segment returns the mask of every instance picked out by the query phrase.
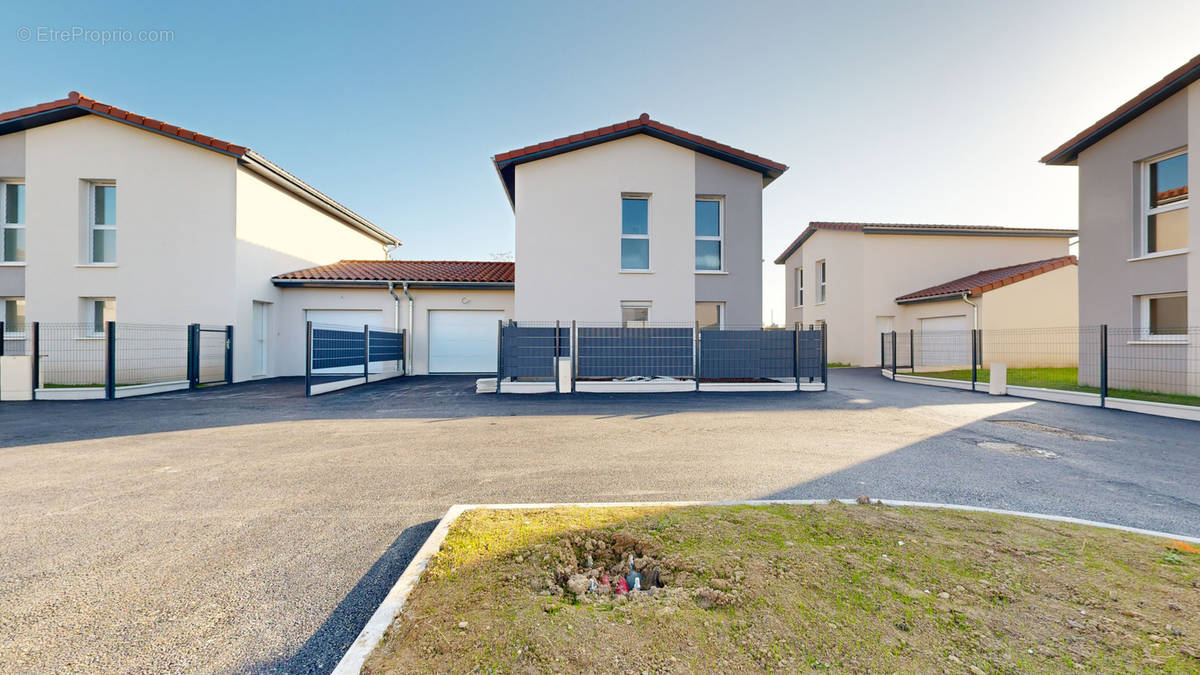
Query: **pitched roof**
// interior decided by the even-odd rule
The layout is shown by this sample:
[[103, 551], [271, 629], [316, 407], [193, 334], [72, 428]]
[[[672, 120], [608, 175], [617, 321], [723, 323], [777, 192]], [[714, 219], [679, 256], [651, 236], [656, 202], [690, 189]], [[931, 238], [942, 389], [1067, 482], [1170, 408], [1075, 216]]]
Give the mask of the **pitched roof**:
[[276, 285], [295, 285], [288, 282], [385, 283], [389, 281], [400, 282], [469, 284], [513, 284], [515, 266], [513, 262], [477, 261], [405, 261], [383, 260], [344, 260], [336, 263], [308, 268], [275, 276]]
[[976, 296], [997, 288], [1019, 282], [1025, 279], [1064, 267], [1077, 264], [1077, 256], [1070, 255], [986, 270], [985, 270], [911, 293], [897, 297], [895, 301], [901, 304], [956, 296], [966, 293], [971, 296]]
[[93, 114], [160, 134], [236, 158], [244, 166], [273, 182], [286, 184], [289, 189], [300, 194], [302, 198], [383, 243], [399, 245], [399, 240], [392, 235], [245, 146], [225, 141], [103, 103], [82, 95], [76, 91], [71, 91], [66, 98], [0, 113], [0, 135], [6, 134]]
[[513, 168], [516, 164], [535, 160], [636, 134], [646, 134], [761, 173], [764, 178], [764, 187], [788, 169], [786, 165], [651, 119], [647, 113], [642, 113], [638, 118], [497, 154], [492, 159], [500, 175], [510, 202], [514, 200], [515, 174]]
[[844, 222], [810, 222], [806, 228], [775, 260], [775, 264], [783, 264], [818, 230], [862, 232], [868, 234], [954, 235], [973, 236], [1018, 236], [1041, 237], [1071, 237], [1079, 235], [1077, 230], [1049, 228], [1027, 228], [996, 226], [930, 224], [860, 223]]
[[1074, 163], [1078, 154], [1200, 78], [1200, 54], [1193, 58], [1101, 119], [1041, 158], [1040, 162], [1051, 165], [1068, 165]]

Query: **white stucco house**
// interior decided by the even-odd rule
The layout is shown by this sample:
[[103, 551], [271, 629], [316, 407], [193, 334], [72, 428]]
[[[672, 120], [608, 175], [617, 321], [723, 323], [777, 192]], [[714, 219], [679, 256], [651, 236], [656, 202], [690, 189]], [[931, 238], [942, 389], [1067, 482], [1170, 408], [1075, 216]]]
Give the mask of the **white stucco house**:
[[0, 253], [0, 298], [4, 303], [7, 339], [20, 340], [28, 322], [79, 324], [80, 341], [102, 334], [104, 322], [182, 325], [196, 323], [234, 326], [234, 380], [295, 373], [302, 365], [284, 361], [273, 348], [290, 318], [280, 312], [284, 293], [270, 278], [281, 271], [348, 259], [384, 258], [387, 250], [400, 244], [395, 237], [248, 148], [123, 110], [72, 92], [66, 98], [0, 114], [0, 193], [6, 198], [3, 249]]
[[[1076, 326], [1078, 319], [1075, 259], [1068, 254], [1069, 240], [1077, 234], [1075, 230], [1059, 229], [923, 224], [811, 222], [774, 261], [784, 267], [787, 323], [828, 324], [830, 361], [869, 366], [880, 362], [880, 333], [894, 331], [967, 331], [973, 328], [998, 327], [1019, 328]], [[996, 279], [1003, 279], [986, 300], [982, 300], [983, 289]], [[1013, 279], [1024, 281], [1019, 290], [1009, 287]]]

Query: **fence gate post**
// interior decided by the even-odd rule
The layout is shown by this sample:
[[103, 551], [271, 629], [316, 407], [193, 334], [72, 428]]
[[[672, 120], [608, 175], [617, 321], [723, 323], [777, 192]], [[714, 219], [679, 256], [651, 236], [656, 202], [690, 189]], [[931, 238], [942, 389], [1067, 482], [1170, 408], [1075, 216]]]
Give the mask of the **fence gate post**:
[[897, 349], [897, 332], [893, 330], [891, 333], [891, 350], [892, 362], [891, 367], [893, 379], [894, 381], [896, 373], [898, 360]]
[[700, 392], [700, 384], [701, 368], [700, 364], [701, 342], [701, 338], [699, 322], [695, 321], [693, 346], [694, 352], [693, 367], [695, 384], [694, 391]]
[[1107, 324], [1101, 324], [1100, 330], [1100, 407], [1106, 407], [1106, 399], [1108, 395], [1108, 328]]
[[233, 340], [234, 325], [227, 325], [225, 331], [225, 384], [233, 384], [233, 359], [234, 355]]
[[915, 373], [915, 346], [914, 348], [915, 340], [915, 330], [910, 328], [909, 344], [910, 350], [910, 372]]
[[828, 323], [821, 323], [821, 367], [823, 387], [823, 391], [828, 391], [828, 374], [827, 331]]
[[880, 331], [880, 364], [881, 368], [886, 369], [886, 350], [885, 345], [886, 333]]
[[978, 350], [977, 329], [971, 329], [971, 375], [972, 391], [976, 391], [978, 356]]
[[554, 362], [553, 375], [555, 383], [555, 393], [561, 393], [559, 373], [559, 361], [561, 352], [560, 341], [560, 320], [556, 320], [554, 326]]
[[5, 322], [2, 320], [0, 320], [0, 356], [4, 356], [5, 338], [4, 340], [5, 330]]
[[311, 397], [312, 362], [313, 352], [313, 336], [312, 321], [306, 321], [306, 346], [305, 369], [305, 397]]
[[116, 339], [115, 331], [116, 325], [116, 321], [107, 321], [105, 324], [105, 339], [106, 343], [105, 358], [105, 398], [111, 400], [115, 398], [115, 369], [116, 349], [115, 350]]
[[800, 322], [794, 322], [793, 351], [793, 373], [796, 385], [796, 391], [800, 392]]
[[364, 366], [363, 368], [364, 384], [369, 383], [369, 367], [370, 359], [369, 338], [369, 324], [364, 324], [363, 334], [364, 340], [363, 352]]
[[400, 334], [400, 365], [402, 375], [407, 376], [408, 374], [407, 369], [409, 349], [408, 344], [408, 338], [407, 329], [401, 329]]
[[574, 318], [571, 323], [571, 329], [570, 344], [572, 364], [571, 371], [571, 393], [576, 393], [577, 389], [576, 382], [578, 374], [579, 362], [578, 353], [579, 355], [578, 346], [579, 344], [577, 332], [577, 322]]
[[194, 324], [188, 324], [186, 328], [187, 333], [186, 342], [186, 376], [188, 383], [188, 389], [195, 389], [195, 359]]
[[496, 394], [500, 394], [503, 371], [503, 335], [504, 319], [498, 319], [497, 346], [498, 351], [497, 356], [496, 381]]
[[31, 325], [32, 333], [32, 355], [33, 359], [32, 364], [32, 391], [31, 398], [35, 400], [40, 381], [40, 327], [39, 322], [35, 321]]

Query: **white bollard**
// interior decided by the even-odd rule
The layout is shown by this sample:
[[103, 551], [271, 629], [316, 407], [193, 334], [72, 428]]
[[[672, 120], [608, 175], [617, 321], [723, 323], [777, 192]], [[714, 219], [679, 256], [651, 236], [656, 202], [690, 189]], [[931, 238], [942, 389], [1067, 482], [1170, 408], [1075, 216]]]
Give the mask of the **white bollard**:
[[32, 356], [2, 356], [0, 360], [0, 400], [7, 401], [31, 401], [33, 396], [32, 385]]
[[1006, 395], [1007, 391], [1007, 385], [1006, 381], [1007, 375], [1007, 366], [1003, 363], [992, 363], [990, 366], [990, 372], [988, 393], [992, 395]]
[[572, 371], [572, 359], [569, 357], [558, 357], [558, 389], [559, 393], [571, 393]]

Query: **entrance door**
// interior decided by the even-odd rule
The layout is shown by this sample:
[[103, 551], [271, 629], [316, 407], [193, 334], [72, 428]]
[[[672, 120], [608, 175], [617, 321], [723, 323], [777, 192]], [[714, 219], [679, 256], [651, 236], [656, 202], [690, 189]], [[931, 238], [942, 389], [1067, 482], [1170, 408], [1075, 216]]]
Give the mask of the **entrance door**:
[[263, 376], [267, 374], [268, 354], [269, 308], [270, 303], [256, 301], [252, 302], [253, 359], [252, 376]]

